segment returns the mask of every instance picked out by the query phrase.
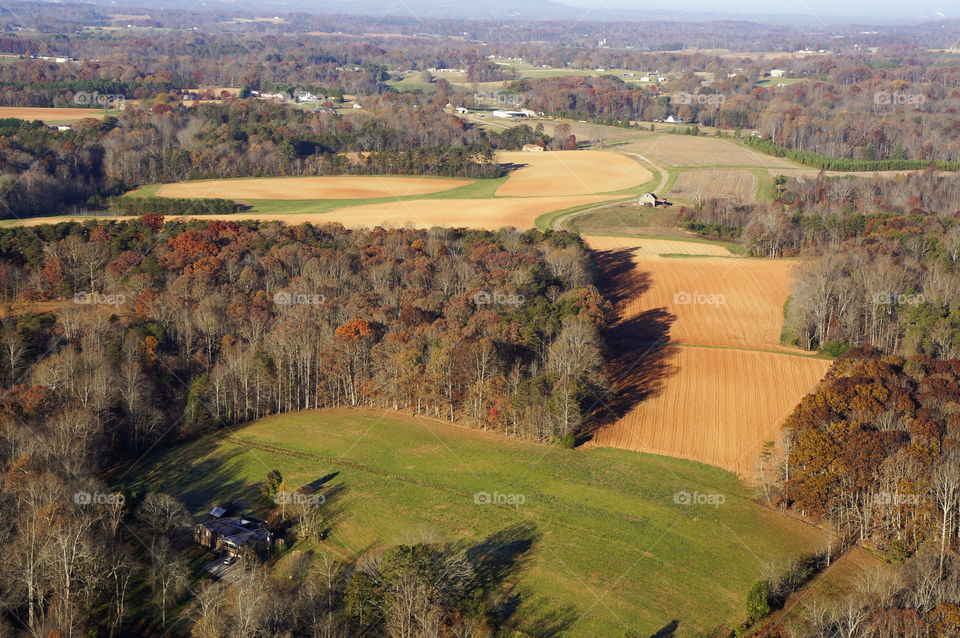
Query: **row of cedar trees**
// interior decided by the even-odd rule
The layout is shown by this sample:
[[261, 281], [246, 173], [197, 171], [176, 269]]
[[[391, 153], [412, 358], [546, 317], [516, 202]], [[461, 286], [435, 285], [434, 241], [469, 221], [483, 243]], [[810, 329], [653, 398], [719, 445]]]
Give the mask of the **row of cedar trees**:
[[[174, 422], [184, 435], [269, 414], [327, 406], [389, 407], [460, 421], [530, 439], [571, 441], [603, 391], [601, 330], [610, 310], [595, 286], [580, 240], [564, 234], [511, 231], [347, 231], [336, 225], [323, 227], [214, 223], [165, 224], [156, 214], [137, 221], [42, 228], [43, 240], [24, 229], [4, 230], [0, 284], [9, 300], [69, 300], [50, 326], [30, 332], [28, 326], [54, 319], [8, 316], [2, 338], [10, 353], [1, 366], [5, 383], [61, 395], [66, 405], [93, 401], [112, 436], [138, 449], [150, 444]], [[76, 292], [94, 291], [90, 304], [68, 303]], [[29, 352], [53, 349], [48, 356], [32, 363]]]
[[799, 513], [824, 521], [840, 540], [833, 550], [857, 543], [868, 543], [894, 564], [880, 571], [861, 574], [846, 598], [817, 602], [792, 625], [776, 623], [760, 633], [765, 636], [955, 636], [960, 630], [960, 409], [960, 360], [937, 361], [927, 357], [899, 358], [865, 347], [852, 350], [837, 360], [821, 386], [801, 402], [785, 422], [779, 451], [768, 444], [761, 465], [764, 492], [771, 503], [794, 507]]

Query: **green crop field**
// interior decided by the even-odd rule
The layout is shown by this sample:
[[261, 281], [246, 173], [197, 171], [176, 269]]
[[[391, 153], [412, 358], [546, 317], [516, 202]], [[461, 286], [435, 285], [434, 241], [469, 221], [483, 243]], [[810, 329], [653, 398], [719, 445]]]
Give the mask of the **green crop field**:
[[[480, 542], [503, 530], [526, 530], [533, 543], [508, 584], [521, 601], [506, 625], [531, 635], [621, 636], [628, 630], [647, 636], [677, 621], [676, 635], [692, 635], [742, 621], [745, 595], [752, 583], [797, 555], [820, 547], [819, 531], [761, 507], [737, 477], [721, 469], [681, 460], [610, 449], [564, 449], [533, 444], [457, 427], [441, 421], [388, 412], [330, 409], [269, 417], [219, 437], [211, 436], [162, 451], [113, 479], [134, 492], [165, 491], [183, 500], [192, 512], [201, 513], [217, 502], [230, 500], [250, 505], [254, 513], [266, 514], [257, 504], [258, 485], [271, 469], [280, 469], [290, 488], [320, 481], [327, 492], [333, 534], [316, 548], [315, 556], [332, 553], [348, 560], [427, 531], [436, 537]], [[723, 504], [677, 504], [676, 493], [699, 495], [722, 495]], [[477, 493], [523, 497], [520, 505], [477, 504]]]

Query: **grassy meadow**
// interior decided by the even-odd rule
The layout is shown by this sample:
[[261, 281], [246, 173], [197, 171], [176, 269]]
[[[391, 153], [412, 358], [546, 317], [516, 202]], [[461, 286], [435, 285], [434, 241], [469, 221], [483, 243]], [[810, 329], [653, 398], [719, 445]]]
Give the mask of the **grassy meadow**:
[[[821, 546], [819, 531], [757, 505], [751, 490], [725, 470], [683, 460], [603, 448], [570, 450], [523, 442], [448, 424], [442, 421], [392, 412], [329, 409], [268, 417], [222, 436], [211, 436], [161, 451], [113, 478], [132, 492], [165, 491], [183, 500], [192, 513], [202, 513], [215, 503], [233, 500], [265, 516], [258, 498], [259, 485], [271, 469], [280, 469], [290, 488], [314, 483], [325, 493], [333, 533], [315, 549], [315, 555], [334, 554], [346, 560], [416, 537], [460, 538], [479, 543], [498, 534], [524, 534], [530, 543], [508, 578], [508, 589], [521, 600], [507, 625], [532, 635], [617, 636], [628, 630], [649, 636], [676, 621], [677, 635], [690, 635], [741, 622], [746, 592], [754, 581], [801, 553]], [[722, 504], [677, 504], [675, 494], [722, 495]], [[483, 504], [484, 493], [515, 504]]]

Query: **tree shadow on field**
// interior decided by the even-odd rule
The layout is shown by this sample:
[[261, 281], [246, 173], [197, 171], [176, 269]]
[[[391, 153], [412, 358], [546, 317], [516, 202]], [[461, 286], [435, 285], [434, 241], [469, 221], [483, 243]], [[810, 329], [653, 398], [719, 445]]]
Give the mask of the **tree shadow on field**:
[[499, 165], [501, 169], [508, 173], [515, 171], [527, 166], [528, 164], [524, 163], [508, 162], [500, 162]]
[[474, 569], [473, 588], [478, 590], [488, 592], [508, 581], [525, 569], [529, 561], [531, 551], [540, 536], [533, 523], [528, 522], [511, 526], [495, 532], [467, 548], [466, 555]]
[[558, 607], [552, 603], [541, 609], [539, 600], [522, 594], [518, 590], [519, 577], [529, 566], [535, 546], [541, 537], [534, 523], [525, 522], [502, 529], [467, 547], [465, 553], [474, 570], [471, 588], [476, 598], [488, 600], [489, 614], [496, 624], [506, 628], [523, 628], [523, 632], [529, 635], [545, 637], [559, 635], [578, 617], [573, 607]]
[[582, 618], [582, 611], [571, 605], [561, 605], [555, 602], [542, 599], [528, 599], [520, 610], [513, 616], [505, 627], [515, 628], [524, 635], [528, 635], [538, 638], [552, 638], [564, 635]]
[[670, 328], [676, 317], [664, 308], [652, 308], [624, 320], [628, 303], [636, 300], [649, 290], [652, 284], [650, 274], [638, 268], [634, 261], [632, 249], [594, 252], [600, 275], [600, 291], [614, 304], [615, 320], [604, 334], [609, 359], [605, 370], [611, 385], [607, 399], [596, 406], [588, 424], [581, 433], [579, 444], [591, 438], [601, 429], [626, 416], [641, 402], [655, 396], [661, 392], [666, 380], [677, 373], [675, 359], [678, 348], [669, 344]]
[[[121, 483], [130, 491], [132, 504], [136, 503], [150, 492], [165, 492], [182, 502], [190, 513], [197, 515], [204, 514], [214, 505], [231, 502], [238, 508], [245, 508], [259, 503], [259, 487], [244, 480], [239, 469], [248, 460], [246, 456], [247, 450], [241, 447], [227, 448], [220, 446], [220, 439], [214, 436], [207, 436], [189, 444], [177, 443], [140, 460], [122, 471], [118, 469], [111, 481]], [[264, 468], [264, 478], [268, 470]]]
[[622, 317], [625, 304], [639, 297], [651, 287], [651, 278], [649, 273], [638, 268], [634, 260], [634, 253], [638, 249], [592, 250], [593, 260], [597, 270], [598, 288], [613, 305], [618, 319]]
[[668, 623], [658, 631], [652, 634], [650, 638], [673, 638], [679, 626], [679, 620], [675, 619]]

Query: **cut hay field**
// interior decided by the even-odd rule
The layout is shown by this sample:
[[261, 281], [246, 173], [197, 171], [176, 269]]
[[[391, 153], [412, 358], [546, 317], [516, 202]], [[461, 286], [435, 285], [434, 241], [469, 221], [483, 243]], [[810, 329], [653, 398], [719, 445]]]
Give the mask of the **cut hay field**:
[[[604, 291], [615, 304], [619, 320], [608, 336], [623, 347], [609, 369], [619, 396], [612, 409], [615, 418], [594, 433], [590, 445], [606, 445], [698, 460], [752, 476], [763, 440], [775, 440], [783, 418], [822, 378], [831, 362], [780, 345], [779, 338], [793, 263], [734, 257], [723, 247], [704, 243], [651, 239], [588, 237], [588, 242], [606, 275]], [[631, 261], [632, 268], [623, 268], [624, 259]]]
[[[143, 461], [120, 481], [133, 491], [162, 490], [184, 500], [192, 512], [204, 512], [217, 502], [258, 503], [258, 486], [269, 470], [279, 469], [291, 490], [324, 477], [333, 529], [329, 540], [314, 546], [298, 545], [293, 551], [311, 550], [318, 563], [329, 553], [349, 560], [411, 538], [459, 539], [471, 544], [499, 537], [520, 552], [506, 582], [518, 603], [504, 623], [520, 635], [621, 636], [627, 634], [649, 636], [676, 621], [676, 636], [692, 636], [742, 621], [746, 592], [770, 564], [780, 566], [801, 553], [822, 547], [821, 531], [756, 505], [752, 492], [728, 472], [702, 464], [611, 449], [570, 450], [533, 444], [395, 412], [326, 409], [269, 417], [232, 432], [225, 438], [210, 437], [176, 446]], [[476, 504], [474, 495], [481, 492], [524, 496], [520, 507]], [[674, 502], [677, 492], [725, 495], [723, 505], [685, 505]], [[281, 558], [276, 572], [283, 573], [286, 559]]]
[[746, 170], [727, 170], [708, 169], [704, 170], [685, 170], [680, 172], [669, 194], [671, 199], [693, 202], [706, 197], [718, 197], [746, 203], [756, 201], [757, 185], [757, 176]]
[[622, 154], [600, 151], [568, 151], [535, 153], [518, 151], [498, 152], [497, 158], [500, 163], [518, 164], [523, 166], [509, 174], [507, 181], [497, 189], [496, 196], [549, 196], [594, 194], [618, 191], [635, 187], [652, 180], [652, 173], [638, 162]]
[[[507, 226], [512, 226], [522, 230], [535, 227], [535, 220], [539, 216], [552, 211], [607, 201], [616, 197], [609, 196], [583, 195], [585, 196], [471, 199], [439, 199], [405, 200], [372, 204], [335, 209], [328, 213], [318, 216], [315, 223], [338, 222], [350, 227], [358, 227], [378, 225], [400, 227], [411, 224], [417, 227], [450, 226], [484, 229], [496, 229]], [[295, 223], [299, 223], [303, 215], [297, 215]]]
[[402, 197], [440, 192], [473, 183], [472, 180], [398, 176], [313, 176], [305, 177], [248, 178], [191, 181], [161, 185], [156, 192], [156, 196], [188, 198], [222, 198], [240, 201], [255, 199], [302, 200], [317, 199], [364, 199], [388, 197]]
[[89, 118], [102, 119], [108, 114], [116, 114], [120, 112], [115, 110], [106, 111], [102, 109], [72, 108], [19, 107], [9, 106], [0, 106], [0, 118], [17, 118], [30, 121], [39, 120], [49, 124], [64, 124], [76, 122], [82, 119]]
[[739, 166], [796, 169], [797, 165], [786, 160], [763, 154], [730, 141], [711, 137], [666, 134], [647, 137], [618, 147], [618, 149], [642, 154], [654, 160], [658, 160], [674, 166]]
[[[295, 213], [252, 212], [222, 215], [166, 215], [167, 220], [189, 219], [239, 221], [249, 220], [278, 221], [289, 225], [339, 223], [351, 228], [380, 226], [389, 227], [404, 227], [410, 225], [417, 227], [450, 226], [480, 229], [498, 229], [509, 225], [522, 230], [534, 228], [536, 218], [550, 212], [618, 199], [614, 196], [585, 195], [560, 197], [492, 198], [465, 199], [451, 198], [419, 199], [403, 199], [338, 207], [327, 204], [322, 206], [308, 199]], [[103, 217], [58, 216], [29, 218], [0, 221], [0, 227], [15, 225], [32, 226], [70, 221], [83, 221], [91, 219], [126, 219], [117, 216]], [[259, 201], [253, 200], [254, 208], [260, 210]], [[312, 209], [319, 212], [306, 212]], [[267, 210], [278, 207], [270, 206]]]

